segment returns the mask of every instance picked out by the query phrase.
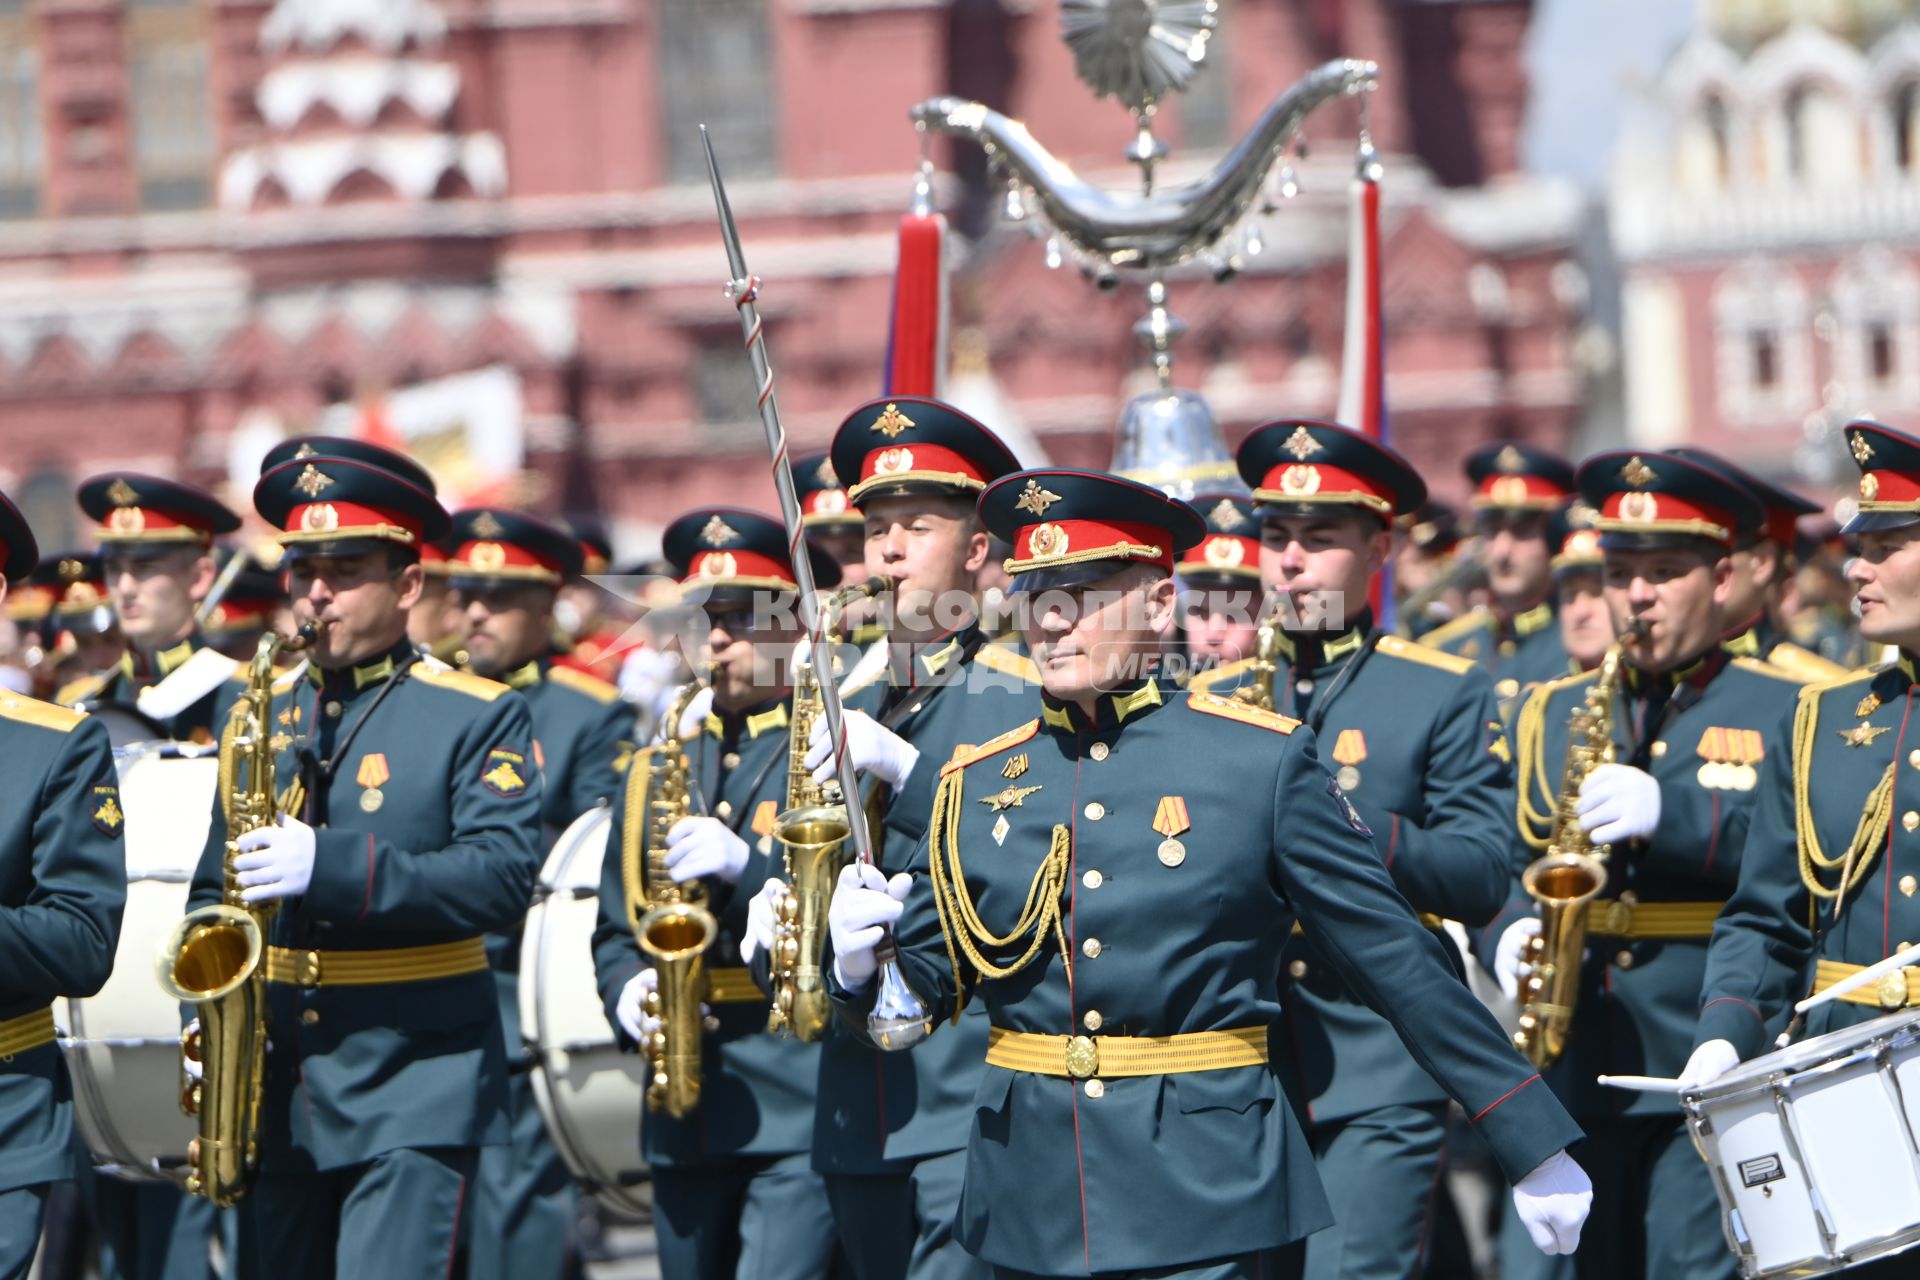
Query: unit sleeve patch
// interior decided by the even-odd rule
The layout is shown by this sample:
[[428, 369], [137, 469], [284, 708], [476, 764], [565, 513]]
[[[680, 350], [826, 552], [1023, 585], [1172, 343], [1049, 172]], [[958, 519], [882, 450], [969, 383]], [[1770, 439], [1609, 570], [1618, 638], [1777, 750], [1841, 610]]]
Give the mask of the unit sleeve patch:
[[503, 747], [497, 747], [488, 752], [482, 767], [481, 780], [488, 789], [501, 796], [514, 796], [524, 791], [527, 785], [527, 767], [525, 754]]

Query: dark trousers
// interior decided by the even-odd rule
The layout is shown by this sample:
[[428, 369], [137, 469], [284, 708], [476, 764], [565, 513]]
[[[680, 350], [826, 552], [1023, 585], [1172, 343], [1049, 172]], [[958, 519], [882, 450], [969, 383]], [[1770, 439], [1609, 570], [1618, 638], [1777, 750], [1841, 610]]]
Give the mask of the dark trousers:
[[1431, 1236], [1436, 1198], [1440, 1193], [1446, 1137], [1445, 1106], [1387, 1106], [1343, 1122], [1314, 1126], [1307, 1131], [1317, 1169], [1335, 1216], [1334, 1225], [1307, 1238], [1305, 1253], [1306, 1280], [1401, 1280], [1420, 1275]]
[[964, 1251], [953, 1238], [967, 1153], [959, 1151], [919, 1160], [902, 1173], [878, 1175], [828, 1175], [826, 1181], [834, 1222], [854, 1280], [985, 1280], [992, 1268]]
[[263, 1175], [240, 1207], [250, 1217], [251, 1275], [267, 1280], [348, 1280], [446, 1280], [476, 1158], [475, 1148], [438, 1148], [389, 1151], [366, 1163], [321, 1173]]
[[[1096, 1273], [1106, 1280], [1299, 1280], [1304, 1274], [1306, 1251], [1302, 1241], [1278, 1249], [1160, 1269]], [[995, 1267], [992, 1273], [995, 1280], [1042, 1280], [1040, 1276], [1007, 1268]]]
[[[95, 1172], [83, 1159], [77, 1183], [100, 1241], [100, 1263], [103, 1280], [207, 1280], [212, 1274], [209, 1245], [227, 1224], [225, 1217], [209, 1200], [188, 1194], [171, 1184], [125, 1180]], [[232, 1237], [228, 1232], [230, 1257]]]
[[536, 1105], [528, 1075], [521, 1073], [509, 1077], [513, 1120], [509, 1145], [481, 1148], [471, 1204], [467, 1274], [470, 1280], [566, 1280], [583, 1274], [573, 1237], [579, 1195], [545, 1128]]
[[1677, 1117], [1634, 1117], [1585, 1124], [1589, 1137], [1570, 1151], [1594, 1182], [1593, 1208], [1574, 1258], [1576, 1275], [1585, 1280], [1734, 1280], [1739, 1268], [1721, 1227], [1721, 1214], [1708, 1167], [1697, 1152], [1683, 1120]]
[[834, 1234], [824, 1186], [807, 1152], [775, 1157], [745, 1157], [714, 1166], [656, 1167], [653, 1171], [655, 1233], [662, 1280], [825, 1280], [833, 1270]]
[[37, 1184], [0, 1193], [0, 1280], [24, 1280], [30, 1270], [40, 1238], [48, 1188], [48, 1184]]

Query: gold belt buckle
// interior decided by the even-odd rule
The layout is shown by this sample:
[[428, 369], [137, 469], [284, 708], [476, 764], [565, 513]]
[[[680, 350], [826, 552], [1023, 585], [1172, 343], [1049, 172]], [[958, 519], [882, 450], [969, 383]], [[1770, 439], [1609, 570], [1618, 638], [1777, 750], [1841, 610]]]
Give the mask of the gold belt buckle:
[[1631, 928], [1633, 914], [1633, 905], [1625, 900], [1615, 899], [1606, 901], [1600, 918], [1598, 931], [1615, 936], [1625, 936]]
[[1906, 1005], [1908, 997], [1908, 984], [1905, 970], [1897, 970], [1882, 976], [1875, 984], [1875, 991], [1882, 1009], [1890, 1011], [1900, 1009]]
[[1065, 1064], [1068, 1075], [1077, 1080], [1090, 1078], [1098, 1073], [1099, 1063], [1099, 1051], [1097, 1043], [1092, 1037], [1077, 1035], [1068, 1038], [1065, 1051]]
[[318, 987], [321, 982], [321, 958], [318, 950], [306, 950], [299, 953], [296, 960], [295, 971], [296, 981], [300, 986], [310, 988]]

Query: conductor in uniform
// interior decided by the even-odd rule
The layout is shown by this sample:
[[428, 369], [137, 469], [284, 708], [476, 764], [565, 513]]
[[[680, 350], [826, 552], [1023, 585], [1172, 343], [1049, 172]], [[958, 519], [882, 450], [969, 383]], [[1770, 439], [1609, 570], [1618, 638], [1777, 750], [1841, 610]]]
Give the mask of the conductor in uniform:
[[[1857, 512], [1844, 529], [1859, 545], [1849, 569], [1863, 640], [1896, 648], [1897, 658], [1871, 669], [1809, 686], [1769, 733], [1736, 889], [1714, 927], [1692, 1040], [1697, 1045], [1680, 1077], [1684, 1086], [1705, 1086], [1740, 1062], [1768, 1050], [1793, 1004], [1920, 940], [1920, 882], [1914, 872], [1920, 812], [1900, 787], [1914, 773], [1920, 733], [1910, 714], [1920, 690], [1920, 437], [1870, 422], [1848, 425], [1846, 440], [1860, 473]], [[1813, 1009], [1804, 1033], [1817, 1036], [1920, 1005], [1920, 985], [1911, 967]], [[1846, 1269], [1861, 1280], [1892, 1280], [1913, 1274], [1911, 1254]]]
[[[1620, 687], [1610, 708], [1615, 759], [1591, 769], [1572, 798], [1560, 795], [1575, 713], [1583, 707], [1598, 673], [1574, 675], [1543, 685], [1530, 696], [1515, 723], [1519, 795], [1516, 852], [1523, 858], [1548, 848], [1557, 810], [1569, 802], [1595, 846], [1609, 846], [1607, 882], [1590, 910], [1568, 1047], [1546, 1076], [1590, 1136], [1577, 1154], [1596, 1184], [1593, 1227], [1574, 1261], [1578, 1275], [1593, 1280], [1733, 1276], [1733, 1260], [1721, 1241], [1715, 1192], [1672, 1095], [1606, 1089], [1595, 1082], [1600, 1074], [1675, 1076], [1691, 1048], [1710, 930], [1738, 875], [1767, 748], [1762, 737], [1794, 703], [1799, 681], [1758, 661], [1730, 656], [1721, 645], [1736, 530], [1759, 519], [1758, 505], [1744, 488], [1696, 462], [1661, 454], [1616, 451], [1597, 454], [1581, 464], [1576, 481], [1601, 533], [1604, 590], [1622, 646]], [[1522, 948], [1541, 929], [1533, 900], [1516, 886], [1511, 904], [1482, 937], [1494, 940], [1490, 968], [1510, 995], [1526, 977]]]
[[1353, 991], [1390, 1021], [1465, 1108], [1517, 1186], [1516, 1204], [1545, 1250], [1575, 1247], [1588, 1189], [1564, 1149], [1580, 1132], [1458, 978], [1440, 946], [1394, 887], [1363, 820], [1319, 762], [1312, 730], [1298, 720], [1224, 696], [1182, 693], [1160, 675], [1175, 628], [1174, 559], [1205, 534], [1198, 513], [1152, 488], [1102, 474], [1038, 469], [1003, 478], [981, 496], [984, 522], [1015, 549], [1007, 567], [1034, 607], [1025, 631], [1044, 685], [1025, 719], [943, 763], [929, 827], [904, 881], [858, 863], [844, 871], [831, 908], [836, 998], [856, 1021], [872, 1001], [882, 929], [894, 926], [904, 975], [940, 1020], [978, 998], [992, 1025], [973, 1116], [956, 1238], [1003, 1275], [1298, 1276], [1302, 1239], [1333, 1218], [1280, 1080], [1291, 1034], [1276, 976], [1289, 927], [1297, 917]]
[[[246, 903], [278, 902], [265, 959], [269, 1035], [260, 1178], [241, 1206], [253, 1273], [281, 1277], [444, 1277], [480, 1149], [509, 1139], [506, 1052], [482, 935], [517, 927], [530, 899], [538, 862], [540, 783], [527, 704], [506, 686], [423, 659], [406, 636], [407, 611], [420, 597], [419, 545], [447, 533], [447, 516], [411, 462], [364, 444], [352, 459], [313, 450], [270, 466], [254, 490], [256, 510], [280, 532], [295, 622], [317, 628], [307, 667], [278, 684], [272, 706], [278, 785], [296, 801], [274, 826], [241, 836], [233, 866]], [[221, 900], [227, 826], [217, 807], [188, 903], [190, 909]]]
[[[573, 535], [526, 513], [496, 508], [472, 508], [454, 514], [448, 582], [466, 606], [468, 670], [511, 687], [527, 702], [532, 719], [534, 756], [542, 776], [542, 852], [580, 815], [614, 798], [633, 748], [634, 715], [613, 684], [556, 662], [554, 610], [558, 589], [581, 573], [585, 548]], [[484, 1147], [472, 1199], [467, 1276], [536, 1280], [578, 1272], [570, 1245], [578, 1195], [539, 1114], [526, 1071], [515, 1071], [510, 1078], [514, 1137], [509, 1145]], [[517, 1060], [524, 1052], [518, 999], [521, 923], [486, 937], [508, 1054]]]
[[[51, 1004], [56, 998], [92, 996], [104, 985], [113, 967], [126, 891], [124, 824], [113, 761], [104, 727], [79, 713], [13, 693], [0, 692], [0, 746], [9, 761], [9, 785], [0, 807], [0, 1131], [5, 1133], [5, 1160], [0, 1165], [0, 1279], [25, 1280], [39, 1242], [49, 1185], [74, 1177], [78, 1153], [73, 1135], [71, 1085], [56, 1040]], [[0, 599], [11, 583], [26, 581], [36, 565], [36, 539], [11, 500], [0, 494]]]

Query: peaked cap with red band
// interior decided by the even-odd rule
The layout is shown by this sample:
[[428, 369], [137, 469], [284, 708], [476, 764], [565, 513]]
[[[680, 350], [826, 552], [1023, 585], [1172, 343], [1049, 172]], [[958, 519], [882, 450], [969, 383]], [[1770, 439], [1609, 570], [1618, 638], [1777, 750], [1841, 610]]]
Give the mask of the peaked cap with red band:
[[1244, 587], [1259, 580], [1260, 518], [1253, 503], [1243, 496], [1208, 494], [1195, 496], [1190, 503], [1203, 516], [1207, 529], [1206, 536], [1180, 556], [1175, 568], [1183, 583], [1197, 587]]
[[1739, 529], [1761, 525], [1763, 508], [1747, 489], [1715, 470], [1688, 459], [1654, 451], [1614, 450], [1595, 455], [1582, 462], [1575, 477], [1581, 496], [1596, 513], [1594, 521], [1604, 550], [1623, 550], [1701, 538], [1731, 549]]
[[238, 530], [241, 518], [208, 492], [175, 481], [131, 472], [114, 472], [93, 476], [81, 484], [76, 495], [81, 508], [96, 524], [96, 536], [101, 543], [188, 542], [210, 545], [214, 537]]
[[574, 516], [556, 520], [555, 525], [577, 538], [582, 550], [582, 566], [579, 572], [585, 574], [603, 574], [607, 572], [613, 558], [612, 543], [600, 521], [590, 516]]
[[1271, 421], [1255, 428], [1241, 443], [1235, 454], [1239, 472], [1260, 505], [1284, 507], [1333, 504], [1359, 506], [1390, 522], [1395, 516], [1417, 510], [1427, 499], [1427, 486], [1412, 466], [1394, 450], [1358, 432], [1333, 423], [1290, 418]]
[[932, 399], [898, 396], [871, 401], [850, 413], [835, 432], [830, 453], [831, 466], [854, 506], [871, 497], [930, 492], [973, 496], [997, 479], [1019, 469], [1019, 463], [1003, 442], [990, 430], [953, 406]]
[[859, 528], [862, 524], [862, 514], [854, 507], [845, 488], [839, 481], [830, 455], [824, 451], [796, 457], [793, 462], [793, 474], [804, 527], [810, 528]]
[[1574, 494], [1574, 467], [1566, 458], [1524, 442], [1502, 441], [1485, 445], [1466, 456], [1464, 468], [1475, 487], [1470, 503], [1475, 509], [1550, 510], [1566, 502]]
[[36, 568], [39, 557], [37, 542], [25, 518], [11, 500], [4, 493], [0, 493], [0, 574], [4, 574], [9, 583], [26, 581]]
[[482, 585], [500, 581], [536, 582], [557, 585], [578, 576], [584, 570], [585, 546], [577, 536], [545, 521], [523, 513], [497, 508], [470, 508], [452, 515], [454, 549], [447, 564], [455, 588], [465, 584]]
[[272, 447], [261, 460], [261, 475], [287, 462], [317, 456], [341, 458], [368, 463], [396, 473], [427, 493], [437, 495], [437, 485], [426, 468], [411, 457], [393, 449], [357, 438], [323, 435], [302, 435], [289, 438]]
[[1600, 531], [1594, 526], [1595, 512], [1583, 502], [1575, 500], [1562, 505], [1549, 518], [1548, 542], [1552, 550], [1550, 568], [1554, 574], [1571, 573], [1602, 568], [1603, 560]]
[[[685, 513], [668, 525], [662, 536], [663, 553], [682, 584], [682, 601], [696, 605], [712, 600], [750, 598], [756, 594], [793, 592], [797, 586], [783, 523], [762, 513], [728, 507], [701, 507]], [[822, 549], [809, 541], [807, 546], [816, 588], [837, 587], [841, 579], [839, 565]]]
[[1039, 469], [1011, 474], [992, 483], [980, 497], [978, 511], [989, 532], [1012, 546], [1014, 555], [1003, 563], [1016, 591], [1039, 591], [1097, 581], [1133, 563], [1152, 563], [1171, 572], [1180, 556], [1199, 544], [1207, 534], [1207, 524], [1192, 507], [1150, 486], [1107, 473]]
[[210, 634], [261, 628], [270, 625], [277, 610], [288, 603], [288, 595], [282, 574], [250, 564], [238, 572], [227, 592], [206, 619], [203, 630]]
[[1857, 421], [1844, 428], [1850, 455], [1861, 472], [1857, 510], [1841, 531], [1845, 535], [1901, 528], [1920, 522], [1920, 438], [1871, 421]]
[[[360, 459], [319, 454], [296, 456], [264, 473], [255, 488], [254, 502], [259, 514], [281, 531], [277, 538], [291, 556], [325, 556], [359, 554], [377, 543], [400, 545], [418, 552], [423, 544], [440, 540], [450, 532], [450, 517], [431, 492], [421, 488], [410, 478], [418, 467], [400, 458], [401, 465], [383, 465], [368, 451]], [[362, 452], [379, 448], [361, 443]]]
[[1818, 513], [1822, 508], [1816, 503], [1760, 478], [1747, 470], [1710, 451], [1687, 446], [1668, 449], [1670, 454], [1699, 464], [1717, 472], [1747, 490], [1762, 508], [1763, 521], [1759, 524], [1746, 526], [1736, 532], [1737, 539], [1745, 546], [1764, 538], [1774, 541], [1790, 554], [1796, 544], [1798, 535], [1797, 522], [1800, 516]]
[[85, 552], [67, 552], [42, 559], [26, 581], [46, 592], [49, 611], [63, 618], [67, 615], [87, 615], [109, 603], [102, 557], [98, 551]]

